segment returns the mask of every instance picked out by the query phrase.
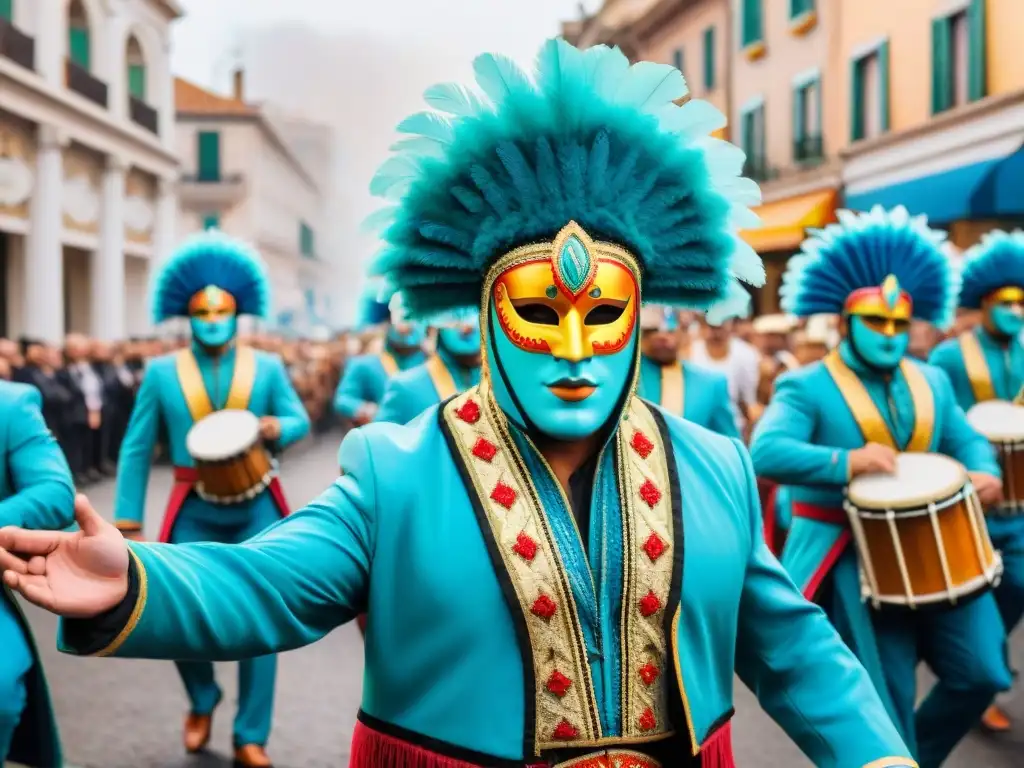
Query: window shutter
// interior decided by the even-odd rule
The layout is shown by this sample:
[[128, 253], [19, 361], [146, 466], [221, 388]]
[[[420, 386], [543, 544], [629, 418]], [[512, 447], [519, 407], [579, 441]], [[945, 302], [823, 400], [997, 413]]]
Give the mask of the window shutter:
[[762, 13], [761, 0], [743, 0], [742, 29], [742, 44], [744, 47], [753, 43], [759, 42], [762, 38]]
[[89, 70], [91, 61], [90, 38], [89, 30], [85, 28], [73, 26], [69, 28], [69, 57], [73, 63], [84, 69]]
[[714, 27], [708, 27], [704, 33], [704, 90], [712, 90], [715, 86], [715, 31]]
[[216, 132], [199, 132], [197, 136], [198, 148], [198, 175], [200, 181], [220, 181], [220, 135]]
[[13, 0], [0, 0], [0, 17], [9, 21], [13, 21]]
[[856, 141], [864, 138], [865, 128], [864, 99], [864, 71], [861, 60], [853, 60], [851, 64], [850, 107], [850, 133], [851, 141]]
[[951, 41], [951, 34], [949, 18], [933, 19], [932, 26], [932, 113], [936, 114], [948, 109], [952, 102]]
[[742, 148], [747, 157], [748, 162], [754, 161], [754, 139], [754, 109], [742, 114], [741, 120], [742, 124]]
[[890, 41], [885, 41], [878, 48], [877, 55], [878, 83], [879, 115], [880, 129], [883, 133], [890, 130], [890, 70]]
[[763, 103], [756, 109], [758, 137], [758, 154], [759, 164], [765, 165], [767, 156], [766, 143], [767, 124], [766, 123], [766, 108]]
[[682, 48], [677, 48], [673, 54], [673, 66], [685, 75], [684, 68], [684, 54]]
[[130, 95], [140, 100], [146, 100], [146, 69], [144, 65], [133, 64], [128, 66], [128, 82]]
[[968, 74], [968, 101], [975, 101], [985, 97], [987, 93], [987, 60], [985, 0], [972, 0], [967, 12], [968, 30], [969, 41], [968, 46], [969, 55]]
[[806, 105], [807, 85], [801, 85], [794, 88], [793, 93], [793, 156], [795, 160], [804, 159], [804, 141], [807, 135], [806, 116]]

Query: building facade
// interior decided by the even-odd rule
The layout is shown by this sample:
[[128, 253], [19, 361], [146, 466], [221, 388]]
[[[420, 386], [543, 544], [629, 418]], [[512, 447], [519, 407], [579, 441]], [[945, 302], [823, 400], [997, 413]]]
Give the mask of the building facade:
[[274, 308], [279, 326], [305, 332], [317, 324], [330, 300], [327, 262], [322, 258], [318, 235], [322, 230], [326, 212], [321, 168], [312, 168], [306, 163], [328, 157], [333, 149], [328, 135], [312, 126], [299, 125], [245, 100], [243, 72], [234, 77], [234, 92], [229, 96], [219, 95], [181, 79], [174, 80], [177, 121], [176, 141], [181, 163], [179, 234], [183, 236], [214, 227], [252, 244], [262, 255], [272, 276]]
[[126, 0], [117, 4], [97, 0], [0, 0], [0, 229], [0, 336], [26, 336], [57, 342], [69, 331], [81, 331], [109, 341], [148, 330], [147, 291], [150, 264], [172, 247], [176, 232], [174, 112], [170, 66], [170, 27], [183, 13], [176, 0]]

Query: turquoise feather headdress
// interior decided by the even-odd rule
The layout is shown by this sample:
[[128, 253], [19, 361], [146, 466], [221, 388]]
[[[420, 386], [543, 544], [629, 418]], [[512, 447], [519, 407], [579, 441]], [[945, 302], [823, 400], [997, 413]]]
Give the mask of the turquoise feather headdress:
[[391, 321], [391, 311], [389, 307], [389, 297], [384, 284], [379, 280], [372, 280], [363, 287], [359, 300], [357, 327], [361, 331]]
[[1024, 231], [1020, 230], [1009, 232], [995, 230], [983, 236], [980, 242], [966, 252], [962, 266], [962, 286], [960, 296], [960, 306], [971, 309], [980, 308], [983, 299], [994, 290], [1007, 286], [1024, 287]]
[[189, 301], [197, 292], [210, 285], [216, 286], [228, 293], [235, 299], [238, 314], [245, 314], [267, 319], [271, 306], [270, 283], [266, 268], [258, 254], [247, 245], [216, 230], [207, 230], [188, 239], [161, 264], [154, 277], [151, 292], [152, 322], [158, 324], [170, 318], [188, 316]]
[[960, 282], [958, 274], [945, 249], [946, 233], [929, 228], [925, 215], [912, 217], [902, 205], [888, 211], [877, 205], [868, 214], [842, 210], [836, 212], [840, 222], [812, 232], [802, 245], [802, 251], [789, 260], [780, 293], [782, 311], [802, 317], [818, 314], [842, 314], [847, 297], [857, 289], [882, 286], [889, 274], [895, 276], [899, 287], [911, 296], [914, 317], [945, 327], [954, 319]]
[[623, 246], [639, 259], [644, 300], [731, 314], [748, 297], [736, 279], [760, 286], [765, 277], [759, 256], [735, 234], [738, 228], [757, 226], [758, 219], [748, 208], [761, 200], [757, 184], [740, 176], [744, 152], [707, 134], [725, 125], [724, 117], [710, 104], [695, 99], [677, 106], [675, 102], [689, 95], [682, 75], [670, 66], [644, 62], [631, 66], [620, 50], [599, 46], [581, 51], [558, 38], [543, 45], [532, 79], [508, 58], [487, 53], [473, 63], [480, 94], [455, 84], [434, 85], [424, 95], [431, 110], [412, 115], [397, 127], [405, 137], [371, 182], [371, 192], [393, 203], [367, 220], [385, 242], [370, 271], [387, 279], [412, 317], [426, 318], [458, 307], [479, 306], [481, 287], [489, 266], [502, 255], [523, 244], [550, 240], [572, 220], [597, 239]]

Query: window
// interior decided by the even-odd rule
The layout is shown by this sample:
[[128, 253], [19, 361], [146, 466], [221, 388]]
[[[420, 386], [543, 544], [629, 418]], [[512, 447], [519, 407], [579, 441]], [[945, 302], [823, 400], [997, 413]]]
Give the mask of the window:
[[965, 10], [932, 21], [932, 113], [936, 114], [984, 97], [986, 92], [985, 0], [972, 0]]
[[88, 70], [90, 69], [91, 55], [90, 34], [87, 27], [72, 20], [71, 26], [69, 26], [69, 58], [73, 63], [82, 68]]
[[763, 38], [762, 25], [762, 0], [742, 0], [741, 27], [741, 47], [745, 48], [750, 45], [760, 42]]
[[887, 41], [881, 44], [874, 50], [855, 59], [851, 64], [851, 141], [856, 141], [877, 136], [889, 130], [889, 45]]
[[747, 156], [743, 174], [756, 180], [764, 180], [767, 175], [765, 123], [765, 107], [763, 102], [745, 109], [741, 112], [742, 148]]
[[203, 216], [203, 225], [202, 227], [204, 231], [212, 229], [219, 229], [220, 221], [220, 217], [218, 213], [209, 213]]
[[794, 143], [793, 152], [794, 160], [801, 162], [814, 161], [823, 157], [821, 122], [821, 93], [820, 76], [815, 76], [795, 84], [793, 94], [793, 139]]
[[789, 0], [789, 15], [791, 20], [796, 19], [804, 14], [809, 13], [815, 10], [815, 0]]
[[8, 21], [13, 21], [13, 0], [0, 0], [0, 18], [6, 19]]
[[682, 47], [673, 51], [673, 66], [685, 75], [684, 64], [684, 53]]
[[197, 134], [197, 176], [199, 181], [210, 182], [219, 182], [221, 177], [220, 158], [220, 133], [215, 131], [202, 131]]
[[146, 70], [145, 65], [137, 64], [133, 64], [128, 66], [128, 85], [130, 95], [142, 101], [146, 100]]
[[300, 222], [299, 232], [300, 250], [301, 255], [310, 258], [315, 258], [315, 248], [314, 233], [311, 227], [304, 222]]
[[703, 72], [703, 84], [706, 91], [714, 90], [715, 86], [715, 31], [714, 27], [709, 27], [704, 31], [703, 38], [704, 51]]

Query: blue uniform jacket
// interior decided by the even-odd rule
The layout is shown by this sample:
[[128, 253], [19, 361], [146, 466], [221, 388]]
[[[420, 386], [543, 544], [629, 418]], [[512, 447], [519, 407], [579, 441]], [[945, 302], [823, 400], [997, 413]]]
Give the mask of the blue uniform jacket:
[[[0, 526], [18, 526], [30, 529], [58, 530], [73, 524], [74, 486], [64, 456], [41, 416], [41, 395], [34, 387], [0, 381], [0, 522]], [[0, 612], [15, 620], [13, 625], [0, 619], [0, 626], [20, 626], [35, 656], [35, 662], [27, 678], [27, 704], [7, 758], [21, 764], [46, 768], [62, 765], [58, 735], [40, 660], [32, 645], [30, 629], [14, 599], [5, 589], [0, 598]], [[3, 633], [0, 632], [0, 650], [4, 645]]]
[[[127, 631], [103, 652], [128, 657], [228, 660], [277, 652], [309, 644], [366, 610], [372, 618], [367, 631], [363, 711], [378, 720], [469, 750], [508, 759], [524, 759], [524, 735], [535, 727], [524, 719], [534, 692], [525, 690], [523, 635], [516, 628], [526, 619], [504, 591], [483, 531], [435, 406], [407, 425], [375, 424], [350, 432], [342, 447], [344, 474], [314, 503], [238, 546], [130, 544], [144, 582]], [[822, 611], [802, 598], [764, 542], [755, 479], [748, 454], [740, 443], [656, 409], [674, 460], [668, 471], [678, 486], [679, 606], [664, 619], [671, 628], [668, 651], [686, 718], [673, 726], [688, 735], [695, 750], [732, 714], [733, 669], [756, 691], [762, 705], [819, 767], [854, 768], [898, 756], [878, 765], [912, 764], [864, 670], [836, 635]], [[61, 633], [60, 648], [73, 652]]]
[[[439, 358], [399, 373], [388, 381], [375, 421], [406, 424], [428, 408], [469, 387], [479, 383], [480, 368], [465, 369], [459, 367], [439, 353]], [[439, 363], [442, 368], [437, 370]]]
[[[677, 415], [727, 437], [741, 437], [731, 410], [727, 379], [725, 375], [682, 360], [684, 388], [683, 413]], [[661, 365], [642, 355], [639, 388], [640, 396], [656, 404], [662, 405]]]
[[[1004, 346], [994, 338], [980, 325], [970, 332], [977, 340], [986, 361], [995, 399], [1012, 400], [1017, 395], [1024, 380], [1024, 347], [1016, 337]], [[959, 338], [951, 338], [938, 345], [932, 352], [929, 363], [944, 370], [950, 379], [957, 401], [965, 411], [977, 402], [965, 363]]]
[[[348, 418], [353, 418], [365, 403], [379, 404], [382, 400], [391, 373], [385, 368], [381, 355], [368, 354], [354, 357], [347, 362], [335, 393], [334, 408], [339, 415]], [[392, 359], [398, 370], [408, 370], [424, 362], [425, 355], [418, 353], [403, 357], [395, 355]]]

